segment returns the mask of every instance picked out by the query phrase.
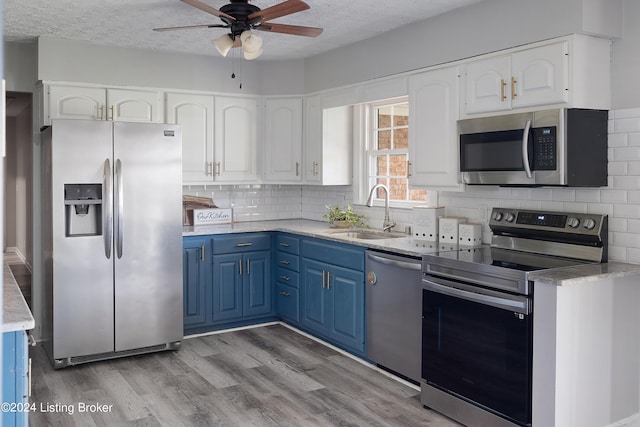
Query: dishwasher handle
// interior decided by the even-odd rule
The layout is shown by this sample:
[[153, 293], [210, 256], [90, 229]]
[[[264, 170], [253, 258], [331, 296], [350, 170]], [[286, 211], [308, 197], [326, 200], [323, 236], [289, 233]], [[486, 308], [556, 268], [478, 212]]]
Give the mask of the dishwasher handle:
[[421, 270], [421, 260], [414, 260], [410, 259], [404, 260], [400, 260], [383, 256], [375, 255], [371, 253], [367, 253], [367, 257], [371, 260], [383, 264], [406, 269]]

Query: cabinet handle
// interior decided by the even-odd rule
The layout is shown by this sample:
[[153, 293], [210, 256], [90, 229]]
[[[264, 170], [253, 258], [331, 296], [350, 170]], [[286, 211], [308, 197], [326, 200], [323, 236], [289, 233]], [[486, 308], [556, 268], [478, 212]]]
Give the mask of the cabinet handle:
[[99, 120], [105, 120], [103, 119], [104, 111], [104, 107], [102, 104], [99, 108]]
[[212, 176], [213, 174], [213, 162], [207, 162], [207, 176]]
[[290, 293], [284, 291], [280, 291], [280, 295], [287, 297], [290, 296]]
[[279, 245], [285, 247], [289, 247], [289, 244], [285, 243], [279, 243]]
[[516, 85], [517, 81], [514, 76], [511, 79], [511, 99], [514, 100], [517, 95], [516, 92]]
[[243, 275], [243, 265], [242, 258], [240, 258], [239, 261], [239, 274], [242, 275]]
[[296, 177], [299, 176], [299, 162], [296, 162]]
[[313, 163], [312, 174], [314, 176], [316, 176], [318, 174], [317, 169], [318, 163], [314, 161]]
[[238, 247], [243, 247], [252, 246], [252, 243], [250, 242], [246, 242], [248, 243], [239, 243], [235, 245]]
[[280, 279], [287, 281], [290, 281], [290, 277], [283, 275], [282, 276], [281, 274]]
[[246, 263], [246, 272], [249, 276], [251, 274], [250, 271], [250, 258], [247, 258]]
[[322, 274], [322, 288], [324, 289], [326, 285], [325, 280], [325, 272], [323, 269]]
[[[111, 114], [111, 120], [114, 121], [114, 106], [112, 105], [110, 106]], [[108, 117], [107, 118], [108, 120]]]
[[220, 176], [221, 166], [221, 162], [217, 162], [217, 176]]
[[205, 247], [203, 244], [201, 247], [201, 261], [204, 262], [205, 260]]
[[505, 101], [506, 99], [506, 92], [505, 94], [506, 83], [504, 79], [501, 79], [501, 101]]
[[411, 177], [410, 168], [412, 164], [408, 159], [407, 161], [407, 172], [406, 176], [407, 178]]
[[327, 273], [327, 289], [331, 289], [331, 274], [328, 270]]
[[288, 265], [291, 263], [287, 260], [282, 260], [281, 259], [280, 264], [284, 265]]

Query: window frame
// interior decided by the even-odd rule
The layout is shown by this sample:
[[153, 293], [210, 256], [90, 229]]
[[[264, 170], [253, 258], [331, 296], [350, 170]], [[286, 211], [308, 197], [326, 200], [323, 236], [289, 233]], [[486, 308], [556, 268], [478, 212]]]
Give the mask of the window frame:
[[[388, 155], [400, 154], [405, 155], [410, 162], [409, 149], [373, 150], [375, 127], [374, 111], [379, 107], [394, 104], [409, 103], [409, 97], [405, 96], [373, 101], [354, 106], [354, 177], [357, 181], [354, 186], [354, 199], [358, 200], [360, 204], [365, 204], [373, 184], [369, 181], [371, 168], [375, 167], [372, 160], [375, 153], [384, 151]], [[427, 192], [426, 200], [390, 200], [390, 206], [396, 208], [411, 209], [415, 206], [426, 205], [433, 205], [437, 200], [437, 191], [425, 188]], [[384, 198], [374, 198], [374, 206], [384, 206]], [[412, 189], [422, 189], [422, 188], [408, 186], [408, 191]], [[411, 112], [409, 112], [409, 122], [411, 119]], [[407, 128], [410, 133], [409, 124]]]

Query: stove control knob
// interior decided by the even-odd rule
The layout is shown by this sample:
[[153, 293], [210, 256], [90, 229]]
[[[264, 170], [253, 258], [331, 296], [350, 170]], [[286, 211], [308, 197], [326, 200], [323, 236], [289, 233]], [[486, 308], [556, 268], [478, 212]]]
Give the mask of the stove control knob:
[[503, 217], [503, 213], [499, 211], [495, 211], [493, 215], [493, 219], [496, 221], [501, 221]]
[[589, 230], [590, 230], [594, 229], [596, 225], [596, 221], [590, 218], [584, 220], [584, 227]]
[[574, 217], [571, 217], [567, 219], [567, 225], [572, 228], [576, 228], [580, 225], [580, 221], [579, 219]]
[[512, 213], [506, 213], [505, 217], [505, 221], [509, 222], [513, 222], [515, 219], [515, 215]]

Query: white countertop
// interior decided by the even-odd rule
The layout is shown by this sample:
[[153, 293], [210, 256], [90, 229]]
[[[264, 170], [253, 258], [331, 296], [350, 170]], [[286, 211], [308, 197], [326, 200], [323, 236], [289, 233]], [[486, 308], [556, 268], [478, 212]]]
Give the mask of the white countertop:
[[31, 312], [8, 265], [4, 263], [3, 278], [3, 309], [2, 332], [11, 332], [23, 330], [29, 330], [35, 328], [35, 322]]
[[[332, 241], [346, 243], [373, 249], [382, 250], [415, 257], [420, 257], [424, 254], [432, 253], [442, 250], [456, 250], [458, 245], [441, 244], [436, 241], [417, 240], [408, 235], [404, 237], [398, 237], [383, 239], [361, 239], [347, 236], [345, 232], [350, 230], [330, 227], [327, 222], [299, 219], [283, 220], [243, 222], [221, 225], [183, 226], [183, 236], [213, 235], [250, 232], [273, 231], [287, 232], [305, 236], [327, 239]], [[379, 232], [382, 230], [372, 229], [362, 229]], [[399, 235], [395, 232], [390, 234]]]
[[[453, 250], [458, 249], [457, 245], [443, 244], [433, 241], [418, 240], [409, 236], [396, 238], [369, 240], [360, 239], [346, 236], [340, 229], [331, 228], [327, 222], [299, 219], [284, 220], [243, 222], [221, 225], [195, 226], [183, 226], [183, 236], [194, 236], [269, 231], [288, 232], [301, 235], [319, 238], [371, 248], [406, 255], [417, 257], [443, 250]], [[577, 284], [591, 281], [622, 277], [640, 276], [640, 265], [612, 261], [607, 263], [599, 264], [588, 264], [570, 267], [542, 270], [529, 273], [530, 280], [560, 286]]]

